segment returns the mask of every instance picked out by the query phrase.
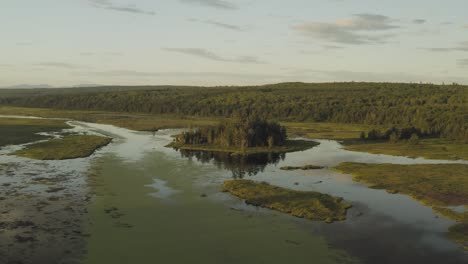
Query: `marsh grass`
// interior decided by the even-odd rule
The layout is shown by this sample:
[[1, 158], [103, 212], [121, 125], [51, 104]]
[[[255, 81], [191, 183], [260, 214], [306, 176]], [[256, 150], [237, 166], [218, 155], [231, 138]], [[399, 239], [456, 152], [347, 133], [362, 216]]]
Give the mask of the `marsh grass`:
[[438, 207], [433, 207], [433, 210], [440, 214], [453, 220], [457, 221], [457, 223], [449, 228], [449, 237], [454, 241], [462, 245], [466, 251], [468, 248], [468, 211], [461, 212], [457, 212], [453, 210], [448, 208]]
[[40, 140], [47, 139], [47, 136], [39, 135], [36, 133], [43, 132], [57, 132], [63, 129], [72, 128], [63, 121], [59, 120], [31, 119], [9, 118], [0, 118], [0, 146], [23, 144], [26, 143]]
[[50, 139], [50, 140], [29, 145], [25, 148], [14, 153], [15, 155], [28, 158], [42, 160], [60, 160], [82, 158], [90, 156], [98, 149], [110, 143], [113, 140], [110, 138], [92, 135], [69, 135], [59, 139]]
[[468, 212], [457, 212], [441, 206], [451, 206], [468, 205], [468, 165], [460, 164], [435, 164], [413, 165], [381, 164], [369, 164], [345, 162], [334, 168], [341, 172], [353, 175], [353, 180], [369, 184], [369, 188], [384, 189], [391, 193], [400, 193], [409, 195], [425, 204], [434, 206], [433, 210], [441, 215], [459, 222], [449, 228], [449, 237], [454, 241], [462, 245], [468, 251]]
[[405, 156], [413, 158], [422, 157], [430, 159], [435, 159], [456, 160], [463, 159], [468, 160], [468, 143], [445, 139], [437, 139], [420, 139], [418, 144], [410, 144], [406, 141], [401, 141], [396, 143], [382, 142], [362, 141], [354, 140], [356, 141], [345, 142], [345, 149], [352, 151], [367, 152], [375, 154], [383, 154], [399, 156]]
[[291, 136], [298, 136], [306, 138], [315, 139], [327, 139], [342, 140], [359, 139], [360, 133], [363, 131], [368, 131], [376, 127], [374, 126], [359, 124], [338, 123], [318, 122], [281, 122], [281, 125], [286, 126], [288, 130], [288, 134]]
[[[463, 159], [468, 159], [468, 148], [466, 142], [462, 142], [445, 139], [420, 139], [419, 144], [413, 145], [409, 144], [405, 141], [396, 143], [365, 141], [359, 140], [360, 132], [375, 129], [379, 129], [383, 130], [388, 127], [358, 124], [313, 122], [282, 122], [280, 123], [287, 128], [289, 137], [302, 137], [312, 139], [324, 139], [343, 140], [347, 150], [372, 153], [414, 157], [421, 157], [435, 159], [448, 159], [452, 160]], [[9, 115], [26, 115], [42, 117], [67, 118], [81, 121], [97, 123], [109, 124], [129, 129], [141, 131], [155, 131], [161, 129], [177, 128], [200, 127], [206, 127], [216, 125], [222, 119], [218, 118], [172, 115], [156, 115], [136, 113], [125, 113], [98, 111], [60, 110], [41, 108], [33, 108], [0, 106], [0, 114]], [[213, 147], [215, 150], [220, 148]]]
[[218, 123], [220, 119], [212, 118], [171, 115], [155, 115], [136, 113], [127, 113], [96, 111], [70, 110], [62, 110], [42, 108], [8, 107], [4, 106], [0, 106], [0, 114], [7, 115], [21, 115], [54, 118], [64, 118], [87, 122], [96, 123], [108, 124], [133, 130], [142, 131], [156, 131], [160, 129], [180, 128], [212, 126]]
[[370, 188], [383, 189], [393, 193], [402, 193], [410, 196], [428, 205], [453, 206], [468, 204], [468, 165], [460, 164], [427, 164], [409, 165], [387, 164], [369, 164], [349, 162], [344, 162], [333, 168], [338, 171], [353, 175], [353, 180], [368, 184]]
[[341, 221], [346, 219], [346, 210], [352, 206], [350, 204], [343, 202], [341, 198], [317, 192], [307, 191], [308, 192], [292, 190], [270, 185], [266, 183], [259, 183], [249, 180], [230, 180], [224, 182], [223, 191], [228, 192], [242, 199], [248, 204], [271, 209], [292, 215], [298, 217], [313, 220], [321, 220], [330, 223], [334, 221]]

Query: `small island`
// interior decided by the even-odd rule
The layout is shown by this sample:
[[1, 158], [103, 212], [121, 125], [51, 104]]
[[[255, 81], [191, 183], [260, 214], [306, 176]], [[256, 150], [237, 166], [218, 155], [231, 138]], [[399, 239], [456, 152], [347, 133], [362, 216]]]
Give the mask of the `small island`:
[[112, 138], [94, 135], [66, 135], [61, 138], [52, 139], [42, 142], [35, 143], [27, 146], [24, 149], [16, 151], [14, 154], [21, 157], [40, 160], [61, 160], [83, 158], [90, 156], [97, 150], [109, 144], [112, 140]]
[[337, 221], [342, 221], [346, 219], [346, 212], [352, 205], [343, 201], [341, 197], [335, 197], [330, 195], [312, 191], [299, 191], [287, 189], [261, 182], [256, 182], [249, 180], [230, 180], [224, 182], [223, 191], [231, 194], [245, 200], [245, 203], [270, 209], [289, 214], [301, 218], [324, 221], [330, 223]]
[[286, 128], [278, 123], [255, 117], [244, 117], [222, 122], [217, 125], [218, 126], [199, 128], [195, 130], [191, 129], [178, 135], [174, 136], [174, 141], [167, 146], [177, 149], [219, 152], [225, 152], [233, 154], [245, 155], [261, 153], [282, 153], [306, 150], [320, 144], [312, 141], [300, 140], [288, 140]]

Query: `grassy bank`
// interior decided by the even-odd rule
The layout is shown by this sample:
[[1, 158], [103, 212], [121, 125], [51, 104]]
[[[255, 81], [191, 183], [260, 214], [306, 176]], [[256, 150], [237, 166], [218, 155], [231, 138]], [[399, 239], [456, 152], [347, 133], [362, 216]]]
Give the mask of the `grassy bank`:
[[432, 209], [440, 214], [445, 216], [458, 222], [449, 228], [449, 236], [450, 238], [463, 246], [465, 250], [468, 250], [468, 211], [461, 212], [457, 212], [448, 208], [436, 207]]
[[110, 143], [113, 140], [110, 138], [92, 135], [71, 135], [58, 139], [52, 139], [47, 141], [29, 145], [24, 149], [15, 152], [15, 155], [28, 158], [42, 160], [61, 160], [79, 158], [87, 157], [93, 154], [98, 149]]
[[404, 141], [396, 143], [382, 142], [372, 142], [358, 141], [346, 142], [345, 149], [352, 151], [367, 152], [377, 154], [383, 154], [399, 156], [407, 156], [413, 158], [422, 157], [430, 159], [435, 159], [456, 160], [463, 159], [468, 160], [468, 146], [465, 142], [461, 142], [445, 139], [421, 139], [417, 145], [412, 145]]
[[97, 111], [62, 110], [42, 108], [7, 107], [4, 106], [0, 106], [0, 114], [7, 115], [25, 115], [41, 117], [56, 118], [64, 118], [87, 122], [108, 124], [139, 131], [153, 131], [161, 129], [176, 128], [186, 128], [190, 126], [196, 127], [213, 125], [217, 123], [219, 119], [209, 118], [205, 118], [185, 116], [167, 115], [160, 115], [138, 114], [113, 112]]
[[372, 188], [385, 189], [391, 193], [400, 193], [409, 195], [425, 204], [434, 206], [434, 211], [458, 222], [459, 223], [449, 228], [449, 237], [461, 245], [468, 250], [468, 212], [457, 212], [441, 206], [453, 206], [468, 205], [468, 165], [460, 164], [435, 164], [413, 165], [379, 164], [368, 164], [347, 162], [341, 164], [333, 169], [352, 175], [354, 180], [366, 183]]
[[452, 206], [468, 204], [468, 165], [460, 164], [434, 164], [412, 165], [382, 164], [367, 164], [361, 163], [345, 162], [333, 168], [344, 173], [353, 175], [353, 180], [368, 184], [370, 188], [385, 189], [392, 193], [401, 193], [409, 195], [418, 200], [430, 205]]
[[[377, 154], [383, 154], [414, 157], [421, 157], [435, 159], [468, 159], [467, 143], [444, 139], [421, 139], [418, 145], [410, 145], [403, 141], [395, 144], [384, 142], [367, 142], [359, 140], [359, 136], [362, 131], [368, 131], [375, 128], [383, 128], [378, 126], [355, 124], [331, 123], [301, 122], [281, 122], [281, 124], [287, 128], [289, 137], [294, 137], [298, 136], [311, 139], [325, 139], [344, 140], [346, 149], [353, 151], [366, 152]], [[157, 115], [94, 111], [56, 110], [52, 109], [38, 108], [10, 107], [0, 106], [0, 114], [9, 115], [27, 115], [43, 117], [50, 117], [67, 118], [82, 121], [115, 125], [116, 126], [139, 131], [154, 131], [159, 129], [197, 127], [213, 126], [219, 122], [219, 118], [185, 116], [167, 115]], [[220, 149], [214, 147], [211, 149]]]
[[56, 120], [27, 119], [12, 118], [0, 118], [0, 146], [21, 144], [35, 141], [44, 139], [48, 138], [45, 136], [39, 135], [36, 133], [43, 132], [57, 132], [63, 129], [70, 128], [64, 121]]
[[319, 145], [319, 143], [311, 141], [299, 140], [287, 140], [285, 146], [263, 147], [252, 147], [242, 150], [236, 147], [227, 147], [215, 145], [200, 144], [198, 145], [183, 144], [175, 142], [170, 143], [167, 147], [171, 147], [177, 149], [190, 150], [199, 151], [220, 152], [229, 153], [237, 155], [246, 155], [264, 153], [285, 153], [290, 152], [303, 151]]
[[342, 202], [342, 198], [334, 197], [329, 195], [316, 192], [308, 192], [291, 190], [270, 185], [266, 183], [259, 183], [249, 180], [231, 180], [225, 182], [223, 186], [223, 191], [228, 192], [242, 199], [245, 199], [247, 204], [263, 207], [290, 214], [294, 216], [314, 220], [321, 220], [330, 223], [337, 220], [346, 220], [346, 211], [352, 205]]

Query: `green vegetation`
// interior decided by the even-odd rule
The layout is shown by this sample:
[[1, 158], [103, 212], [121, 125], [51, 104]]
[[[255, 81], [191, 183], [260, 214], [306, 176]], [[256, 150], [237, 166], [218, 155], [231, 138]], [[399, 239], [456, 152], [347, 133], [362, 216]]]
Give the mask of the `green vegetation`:
[[217, 145], [200, 144], [192, 145], [187, 145], [182, 143], [174, 142], [170, 143], [167, 147], [171, 147], [177, 149], [197, 151], [217, 152], [221, 152], [230, 153], [234, 155], [247, 155], [265, 153], [282, 153], [302, 151], [307, 150], [320, 144], [312, 141], [298, 140], [287, 140], [283, 146], [265, 147], [253, 147], [247, 148], [242, 150], [237, 147], [225, 147]]
[[465, 250], [468, 250], [468, 211], [460, 212], [456, 212], [450, 209], [446, 208], [436, 207], [432, 209], [440, 214], [445, 216], [458, 222], [458, 223], [454, 225], [449, 228], [449, 237], [456, 242], [463, 246]]
[[222, 122], [215, 127], [201, 128], [184, 132], [175, 138], [176, 142], [186, 145], [201, 145], [206, 144], [211, 145], [215, 145], [228, 148], [233, 147], [237, 148], [243, 151], [248, 148], [257, 147], [265, 147], [272, 148], [276, 146], [281, 146], [285, 145], [287, 136], [286, 132], [286, 128], [281, 126], [278, 123], [265, 121], [257, 117], [249, 116], [240, 117], [234, 121], [231, 120]]
[[94, 123], [108, 124], [139, 131], [155, 131], [160, 129], [179, 128], [186, 128], [190, 126], [199, 127], [211, 126], [216, 124], [218, 120], [214, 118], [167, 115], [156, 115], [125, 113], [114, 112], [94, 111], [60, 110], [41, 108], [7, 107], [0, 105], [0, 114], [5, 115], [16, 115], [33, 116], [49, 118], [63, 118]]
[[433, 205], [452, 206], [468, 204], [468, 165], [460, 164], [433, 164], [411, 165], [383, 164], [369, 164], [349, 162], [345, 162], [333, 168], [344, 173], [354, 175], [353, 180], [369, 184], [369, 188], [385, 189], [392, 193], [396, 192], [406, 194], [426, 204]]
[[454, 160], [463, 159], [468, 160], [468, 146], [465, 142], [445, 139], [420, 139], [416, 145], [406, 141], [400, 141], [396, 143], [383, 142], [379, 141], [358, 141], [346, 142], [345, 149], [352, 151], [367, 152], [377, 154], [383, 154], [399, 156], [407, 156], [413, 158], [422, 157], [430, 159], [437, 159]]
[[36, 134], [42, 132], [57, 132], [63, 129], [72, 128], [63, 121], [59, 120], [31, 119], [10, 118], [0, 118], [0, 146], [21, 144], [35, 141], [45, 139], [48, 137], [41, 135]]
[[15, 152], [15, 155], [33, 159], [44, 160], [61, 160], [79, 158], [87, 157], [93, 154], [98, 149], [108, 144], [113, 140], [110, 138], [92, 135], [69, 135], [59, 139], [50, 139], [50, 140], [29, 145], [24, 149]]
[[305, 165], [303, 166], [286, 166], [279, 168], [282, 170], [313, 170], [322, 169], [325, 167], [313, 165]]
[[288, 135], [295, 137], [303, 137], [313, 139], [323, 139], [346, 140], [353, 140], [358, 139], [361, 132], [370, 130], [376, 127], [375, 125], [354, 124], [344, 123], [311, 122], [281, 122], [281, 125], [285, 126], [288, 130]]
[[396, 143], [400, 140], [407, 140], [411, 139], [415, 144], [420, 137], [430, 137], [439, 136], [436, 134], [429, 134], [430, 132], [423, 133], [419, 128], [414, 127], [410, 127], [402, 128], [393, 127], [389, 129], [382, 133], [379, 129], [373, 129], [367, 133], [367, 136], [363, 131], [360, 135], [360, 139], [367, 140], [387, 140], [392, 143]]
[[308, 192], [291, 190], [275, 186], [270, 185], [266, 183], [259, 183], [249, 180], [230, 180], [223, 183], [223, 191], [228, 192], [242, 199], [248, 204], [271, 209], [290, 214], [294, 216], [314, 220], [321, 220], [330, 223], [337, 220], [341, 221], [346, 219], [346, 211], [352, 205], [342, 202], [342, 198], [334, 197], [329, 195], [316, 192]]
[[442, 207], [433, 207], [433, 210], [440, 214], [445, 216], [448, 218], [455, 220], [455, 221], [468, 223], [468, 211], [461, 212], [457, 212], [451, 209]]
[[454, 225], [449, 228], [449, 237], [454, 241], [460, 244], [464, 247], [465, 250], [468, 250], [468, 222], [463, 222], [465, 223], [459, 223]]
[[400, 128], [413, 126], [421, 129], [422, 133], [445, 138], [468, 140], [468, 123], [466, 117], [468, 86], [448, 85], [389, 83], [351, 83], [318, 83], [314, 84], [298, 83], [287, 83], [259, 86], [237, 87], [142, 87], [108, 87], [64, 90], [10, 91], [0, 94], [0, 105], [51, 108], [73, 110], [93, 110], [135, 113], [214, 117], [232, 117], [239, 113], [258, 114], [267, 114], [266, 118], [295, 122], [300, 121], [362, 124], [389, 127], [395, 126]]
[[369, 164], [345, 162], [334, 168], [341, 172], [353, 175], [354, 180], [369, 184], [371, 188], [385, 189], [391, 193], [401, 193], [406, 194], [429, 205], [434, 205], [433, 210], [460, 223], [449, 228], [449, 237], [461, 245], [468, 250], [468, 212], [461, 213], [439, 206], [451, 206], [468, 205], [468, 165], [458, 164], [436, 164], [414, 165], [376, 164]]
[[305, 150], [317, 145], [319, 143], [308, 141], [296, 141], [286, 140], [286, 128], [274, 122], [268, 122], [255, 117], [247, 117], [238, 119], [225, 121], [214, 127], [199, 128], [195, 130], [190, 130], [179, 135], [175, 136], [174, 142], [167, 146], [184, 150], [191, 150], [217, 152], [224, 152], [245, 155], [263, 153], [281, 153]]

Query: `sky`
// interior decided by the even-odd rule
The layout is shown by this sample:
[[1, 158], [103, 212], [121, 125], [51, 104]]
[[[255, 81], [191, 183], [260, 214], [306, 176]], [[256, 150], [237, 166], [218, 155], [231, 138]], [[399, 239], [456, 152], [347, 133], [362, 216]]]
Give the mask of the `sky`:
[[304, 82], [361, 81], [456, 83], [468, 84], [468, 0], [462, 0], [283, 0], [44, 0], [0, 0], [0, 87], [35, 85], [62, 87], [94, 85], [252, 85], [293, 81]]

